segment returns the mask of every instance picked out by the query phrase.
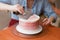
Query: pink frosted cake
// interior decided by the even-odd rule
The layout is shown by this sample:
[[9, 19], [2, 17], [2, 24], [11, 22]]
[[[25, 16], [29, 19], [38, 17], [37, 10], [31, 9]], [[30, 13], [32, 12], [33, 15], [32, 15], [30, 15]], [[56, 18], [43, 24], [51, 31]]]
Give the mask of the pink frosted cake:
[[27, 19], [23, 19], [19, 18], [19, 26], [27, 30], [33, 30], [37, 29], [39, 25], [39, 21], [40, 17], [35, 14], [31, 16], [26, 20]]

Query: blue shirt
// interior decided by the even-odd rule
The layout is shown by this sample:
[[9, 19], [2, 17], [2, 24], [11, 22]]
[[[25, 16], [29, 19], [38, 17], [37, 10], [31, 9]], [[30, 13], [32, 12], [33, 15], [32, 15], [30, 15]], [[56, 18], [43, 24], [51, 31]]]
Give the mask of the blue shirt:
[[[49, 2], [47, 1], [49, 0], [34, 0], [34, 2], [32, 8], [32, 13], [39, 15], [40, 15], [42, 10], [43, 10], [45, 16], [49, 17], [52, 16], [56, 19], [57, 16], [53, 10]], [[23, 6], [27, 9], [27, 0], [0, 0], [0, 2], [1, 2], [13, 5], [15, 4], [19, 4]], [[12, 13], [14, 12], [11, 12], [11, 17], [14, 19], [18, 20], [20, 18], [16, 15]]]

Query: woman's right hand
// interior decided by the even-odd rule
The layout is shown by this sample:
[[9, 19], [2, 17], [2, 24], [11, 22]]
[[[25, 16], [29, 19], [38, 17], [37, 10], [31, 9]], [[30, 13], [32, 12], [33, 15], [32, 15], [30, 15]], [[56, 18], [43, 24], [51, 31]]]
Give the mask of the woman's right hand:
[[16, 12], [18, 11], [21, 15], [22, 14], [24, 13], [24, 9], [23, 6], [22, 6], [18, 4], [14, 5], [13, 4], [12, 9], [15, 13]]

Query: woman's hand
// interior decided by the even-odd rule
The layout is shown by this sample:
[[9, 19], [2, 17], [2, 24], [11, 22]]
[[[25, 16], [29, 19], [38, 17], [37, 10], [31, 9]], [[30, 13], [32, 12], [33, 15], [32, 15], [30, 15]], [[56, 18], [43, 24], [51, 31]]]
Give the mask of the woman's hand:
[[0, 3], [0, 10], [7, 10], [15, 12], [17, 11], [22, 14], [24, 13], [24, 9], [23, 6], [22, 6], [18, 4], [14, 5], [10, 5], [2, 3]]
[[43, 21], [43, 25], [47, 25], [51, 24], [51, 23], [54, 19], [54, 17], [49, 17], [51, 18], [45, 18]]
[[22, 14], [24, 13], [24, 9], [23, 6], [22, 6], [18, 4], [14, 5], [11, 7], [12, 11], [16, 12], [17, 11]]

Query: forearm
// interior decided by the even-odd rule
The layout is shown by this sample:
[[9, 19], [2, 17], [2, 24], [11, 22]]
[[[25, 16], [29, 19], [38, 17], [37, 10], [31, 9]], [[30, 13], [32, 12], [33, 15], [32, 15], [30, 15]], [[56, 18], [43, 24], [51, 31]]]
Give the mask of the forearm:
[[5, 10], [14, 11], [12, 9], [12, 5], [4, 4], [5, 3], [0, 3], [0, 10]]

